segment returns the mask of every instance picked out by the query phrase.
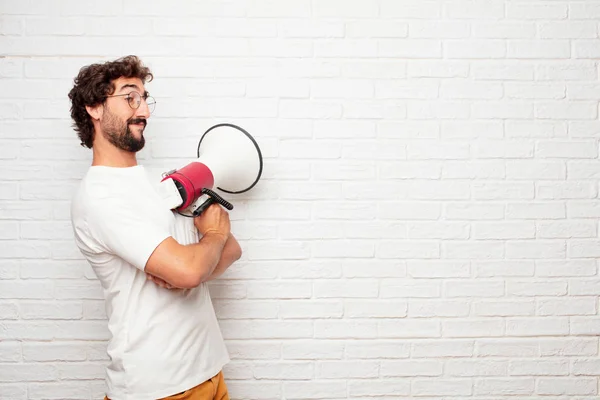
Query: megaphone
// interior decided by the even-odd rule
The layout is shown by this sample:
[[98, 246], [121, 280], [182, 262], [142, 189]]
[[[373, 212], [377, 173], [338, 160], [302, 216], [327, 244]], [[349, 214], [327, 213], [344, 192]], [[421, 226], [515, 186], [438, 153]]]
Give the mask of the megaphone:
[[179, 169], [172, 170], [164, 173], [161, 183], [169, 194], [167, 201], [170, 208], [182, 215], [193, 217], [200, 215], [211, 203], [218, 203], [228, 209], [232, 209], [233, 205], [216, 193], [213, 189], [218, 189], [223, 192], [231, 194], [243, 193], [253, 188], [257, 183], [262, 175], [263, 165], [262, 153], [256, 141], [247, 131], [236, 125], [225, 123], [212, 126], [206, 131], [199, 140], [197, 152], [197, 159]]

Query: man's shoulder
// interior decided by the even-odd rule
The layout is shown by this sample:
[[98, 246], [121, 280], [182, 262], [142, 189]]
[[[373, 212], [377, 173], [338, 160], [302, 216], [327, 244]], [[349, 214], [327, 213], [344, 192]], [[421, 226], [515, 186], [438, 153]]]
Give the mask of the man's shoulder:
[[136, 193], [136, 183], [132, 182], [125, 184], [118, 180], [107, 179], [96, 174], [87, 174], [82, 180], [76, 190], [72, 198], [72, 203], [71, 207], [74, 215], [102, 215], [104, 211], [117, 208], [122, 208], [135, 207], [131, 197]]

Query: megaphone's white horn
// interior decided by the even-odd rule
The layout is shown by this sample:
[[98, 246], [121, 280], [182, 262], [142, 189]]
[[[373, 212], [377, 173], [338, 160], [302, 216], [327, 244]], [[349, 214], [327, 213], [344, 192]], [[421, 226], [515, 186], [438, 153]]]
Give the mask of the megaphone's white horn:
[[215, 187], [224, 192], [236, 194], [245, 192], [253, 188], [261, 177], [263, 165], [262, 155], [259, 146], [251, 135], [243, 129], [233, 124], [218, 124], [207, 130], [200, 140], [198, 147], [198, 161], [206, 165], [213, 174]]

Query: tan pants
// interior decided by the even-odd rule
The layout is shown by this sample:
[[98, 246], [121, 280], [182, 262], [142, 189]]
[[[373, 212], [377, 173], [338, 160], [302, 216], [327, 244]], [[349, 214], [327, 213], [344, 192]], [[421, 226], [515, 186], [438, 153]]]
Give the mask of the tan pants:
[[[167, 397], [158, 400], [230, 400], [222, 371], [215, 376], [195, 387], [183, 392]], [[110, 400], [107, 396], [104, 400]]]

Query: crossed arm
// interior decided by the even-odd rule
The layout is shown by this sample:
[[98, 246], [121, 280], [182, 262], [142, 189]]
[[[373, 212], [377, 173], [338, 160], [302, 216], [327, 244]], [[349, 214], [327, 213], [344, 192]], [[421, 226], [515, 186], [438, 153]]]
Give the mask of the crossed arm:
[[[242, 250], [239, 244], [233, 235], [230, 233], [221, 253], [219, 260], [210, 274], [202, 280], [204, 282], [214, 280], [220, 276], [236, 261], [241, 257]], [[158, 285], [165, 288], [170, 289], [178, 288], [178, 287], [152, 274], [147, 271], [147, 279], [152, 281]]]
[[204, 282], [215, 279], [224, 273], [226, 269], [241, 257], [242, 250], [239, 244], [230, 231], [229, 216], [216, 204], [211, 206], [199, 217], [195, 218], [195, 224], [202, 237], [198, 243], [187, 245], [181, 245], [172, 237], [167, 238], [158, 246], [150, 257], [145, 267], [148, 278], [163, 287], [169, 288], [193, 288]]

